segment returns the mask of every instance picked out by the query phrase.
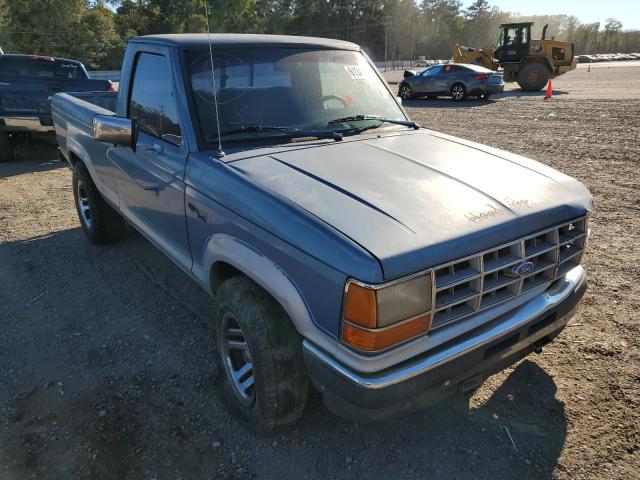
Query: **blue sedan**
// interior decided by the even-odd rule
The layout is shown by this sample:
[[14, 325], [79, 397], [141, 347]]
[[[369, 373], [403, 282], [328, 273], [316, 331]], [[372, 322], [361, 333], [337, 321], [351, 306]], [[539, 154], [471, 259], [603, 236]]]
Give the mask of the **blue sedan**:
[[421, 97], [434, 98], [440, 96], [449, 96], [455, 101], [461, 101], [470, 96], [476, 96], [483, 99], [487, 99], [493, 94], [502, 93], [504, 89], [504, 84], [501, 74], [477, 65], [469, 64], [439, 64], [430, 67], [419, 73], [409, 71], [405, 72], [405, 77], [399, 86], [398, 95], [403, 99], [408, 99], [421, 96]]

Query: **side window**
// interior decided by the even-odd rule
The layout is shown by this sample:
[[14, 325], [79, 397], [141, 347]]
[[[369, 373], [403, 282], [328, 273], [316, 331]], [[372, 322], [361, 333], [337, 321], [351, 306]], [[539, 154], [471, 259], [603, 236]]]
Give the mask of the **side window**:
[[133, 82], [129, 103], [129, 117], [138, 121], [140, 130], [164, 140], [178, 145], [182, 144], [182, 137], [171, 79], [171, 67], [165, 56], [143, 53], [138, 56], [134, 73]]

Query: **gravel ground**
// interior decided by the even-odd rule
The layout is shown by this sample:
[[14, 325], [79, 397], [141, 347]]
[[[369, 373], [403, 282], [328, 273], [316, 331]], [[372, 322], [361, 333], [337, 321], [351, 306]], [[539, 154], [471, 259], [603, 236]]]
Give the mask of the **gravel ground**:
[[197, 286], [133, 230], [122, 243], [104, 249], [86, 243], [72, 205], [69, 171], [56, 162], [53, 146], [23, 149], [20, 160], [0, 167], [0, 480], [35, 478], [139, 479], [350, 478], [620, 478], [636, 478], [640, 467], [640, 326], [640, 194], [638, 189], [640, 160], [640, 68], [619, 67], [574, 71], [553, 84], [563, 93], [546, 102], [537, 95], [508, 94], [490, 102], [413, 101], [406, 105], [413, 118], [432, 128], [533, 157], [580, 179], [594, 192], [596, 205], [585, 264], [590, 274], [590, 288], [578, 312], [560, 338], [549, 347], [488, 380], [472, 397], [463, 397], [411, 417], [375, 425], [347, 423], [326, 411], [317, 395], [313, 395], [301, 423], [286, 433], [258, 437], [237, 424], [222, 406], [218, 385], [220, 372], [213, 359], [213, 342], [209, 326], [214, 304]]

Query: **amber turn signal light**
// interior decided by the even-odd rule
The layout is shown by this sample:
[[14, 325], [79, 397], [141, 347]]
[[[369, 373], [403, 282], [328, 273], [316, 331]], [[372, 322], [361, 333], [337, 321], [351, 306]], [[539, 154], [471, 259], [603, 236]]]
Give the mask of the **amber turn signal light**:
[[429, 315], [426, 314], [389, 327], [374, 330], [361, 328], [346, 321], [343, 322], [342, 331], [342, 338], [344, 342], [358, 349], [371, 352], [381, 350], [402, 342], [427, 332], [429, 327]]
[[344, 318], [351, 323], [367, 328], [376, 328], [377, 322], [377, 303], [375, 290], [365, 288], [355, 283], [350, 283], [347, 290], [346, 301], [344, 308]]

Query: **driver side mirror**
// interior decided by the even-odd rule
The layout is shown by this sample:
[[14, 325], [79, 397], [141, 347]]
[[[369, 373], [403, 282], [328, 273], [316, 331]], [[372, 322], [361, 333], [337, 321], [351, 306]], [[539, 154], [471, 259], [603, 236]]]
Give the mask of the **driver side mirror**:
[[137, 136], [136, 130], [136, 121], [132, 119], [114, 116], [104, 115], [96, 115], [93, 119], [92, 134], [92, 138], [100, 142], [111, 143], [118, 146], [131, 147], [135, 152]]

